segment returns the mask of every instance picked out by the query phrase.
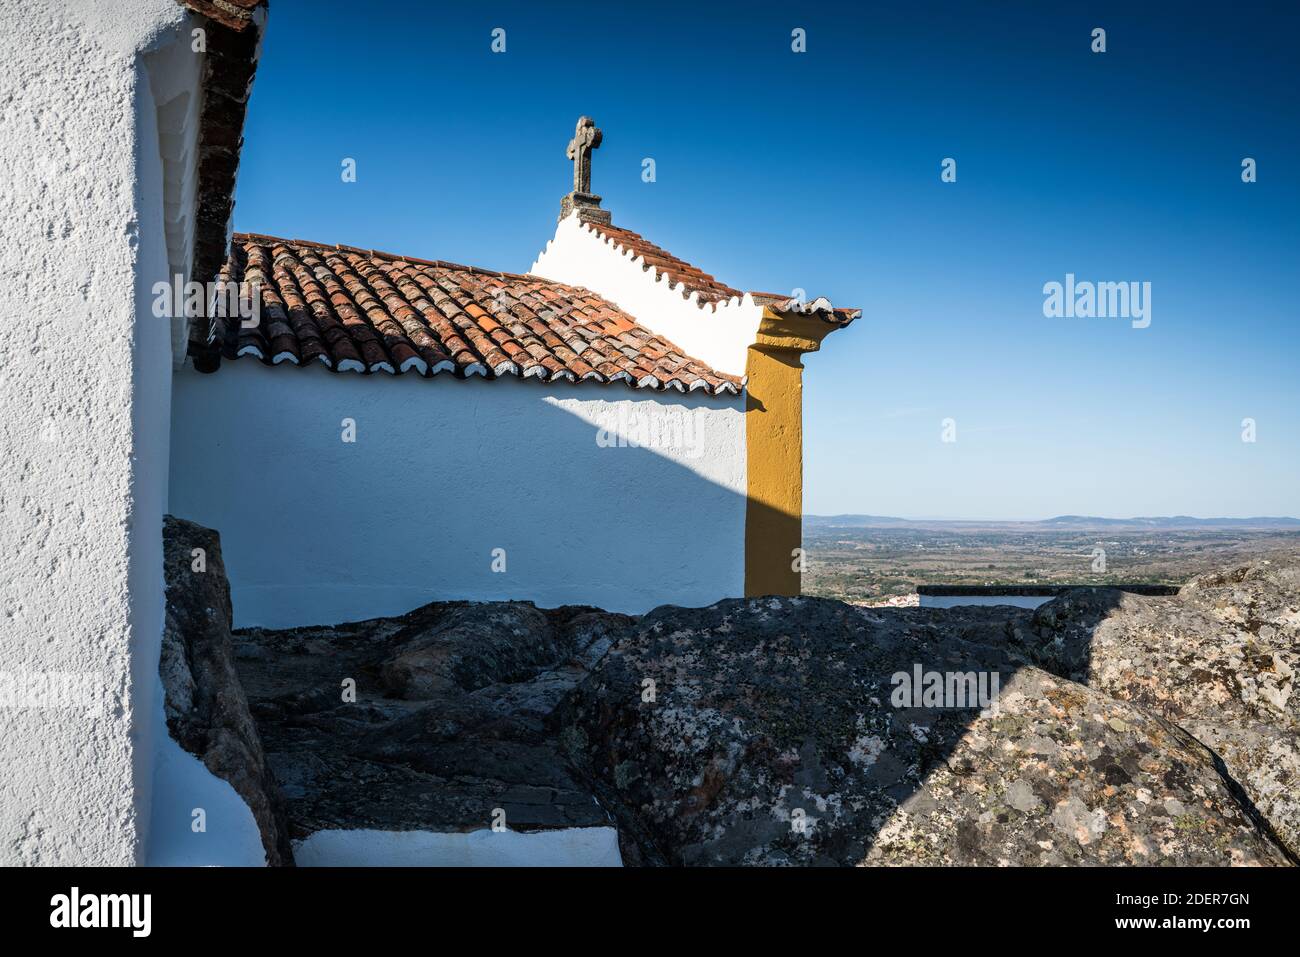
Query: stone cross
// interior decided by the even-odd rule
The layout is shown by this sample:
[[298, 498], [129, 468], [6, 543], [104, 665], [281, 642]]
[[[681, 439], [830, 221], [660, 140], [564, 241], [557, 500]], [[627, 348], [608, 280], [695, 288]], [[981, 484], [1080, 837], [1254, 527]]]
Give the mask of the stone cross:
[[574, 162], [574, 192], [580, 194], [591, 194], [591, 152], [600, 146], [602, 141], [602, 131], [596, 127], [591, 117], [581, 116], [577, 123], [574, 137], [567, 145], [566, 156]]

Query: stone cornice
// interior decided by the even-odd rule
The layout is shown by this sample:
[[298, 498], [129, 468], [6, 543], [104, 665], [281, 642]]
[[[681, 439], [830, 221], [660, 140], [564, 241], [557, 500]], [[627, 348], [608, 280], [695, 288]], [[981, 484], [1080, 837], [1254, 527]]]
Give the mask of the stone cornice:
[[813, 315], [791, 312], [780, 312], [766, 306], [763, 311], [752, 348], [773, 352], [787, 352], [801, 354], [818, 351], [826, 336], [842, 326]]

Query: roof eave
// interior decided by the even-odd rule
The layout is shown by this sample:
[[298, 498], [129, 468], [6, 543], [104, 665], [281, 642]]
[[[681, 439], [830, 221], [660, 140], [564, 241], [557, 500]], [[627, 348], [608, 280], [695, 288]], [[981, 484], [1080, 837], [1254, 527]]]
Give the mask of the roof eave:
[[751, 292], [754, 301], [775, 312], [787, 315], [796, 315], [813, 316], [842, 327], [848, 325], [861, 315], [862, 309], [847, 307], [837, 307], [824, 297], [820, 297], [810, 300], [780, 296], [775, 294]]
[[[205, 283], [217, 278], [229, 254], [228, 241], [246, 110], [259, 55], [266, 14], [265, 0], [180, 0], [185, 7], [206, 18], [208, 27], [202, 88], [204, 96], [198, 136], [197, 185], [195, 208], [195, 242], [190, 279]], [[197, 365], [214, 366], [220, 362], [221, 347], [214, 324], [194, 323], [188, 350]]]

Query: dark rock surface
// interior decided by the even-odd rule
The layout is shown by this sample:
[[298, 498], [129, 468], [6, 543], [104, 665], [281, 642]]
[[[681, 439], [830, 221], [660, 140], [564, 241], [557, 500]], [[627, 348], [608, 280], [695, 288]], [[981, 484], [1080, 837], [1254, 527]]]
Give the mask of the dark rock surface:
[[[555, 707], [588, 674], [587, 668], [634, 624], [630, 617], [577, 607], [541, 610], [522, 602], [428, 604], [402, 617], [327, 627], [269, 631], [251, 628], [237, 633], [239, 668], [286, 800], [294, 840], [323, 829], [466, 831], [490, 827], [498, 807], [511, 830], [610, 825], [610, 817], [564, 760], [555, 723]], [[345, 682], [354, 682], [354, 700], [345, 700]]]
[[[257, 728], [251, 716], [234, 663], [231, 635], [231, 601], [217, 533], [194, 523], [168, 516], [164, 520], [164, 567], [166, 606], [160, 669], [165, 698], [164, 707], [169, 733], [185, 750], [198, 757], [213, 774], [227, 781], [248, 805], [258, 825], [269, 865], [292, 865], [292, 853], [273, 775], [268, 767]], [[193, 549], [203, 549], [204, 571], [194, 571]]]
[[[955, 864], [1289, 864], [1297, 846], [1298, 705], [1292, 692], [1300, 617], [1300, 566], [1265, 564], [1197, 579], [1172, 598], [1092, 590], [1069, 592], [1040, 607], [864, 608], [813, 598], [731, 599], [703, 609], [662, 607], [639, 619], [586, 608], [539, 609], [526, 602], [436, 602], [399, 617], [334, 626], [236, 632], [231, 652], [229, 597], [214, 532], [168, 520], [168, 631], [162, 664], [172, 734], [245, 796], [262, 826], [270, 860], [288, 861], [288, 842], [325, 828], [466, 831], [489, 827], [498, 808], [513, 831], [617, 824], [626, 864], [874, 865]], [[897, 700], [899, 676], [918, 672], [982, 676], [994, 702]], [[188, 573], [192, 547], [207, 549], [208, 574]], [[288, 825], [276, 818], [276, 780]]]
[[[729, 600], [705, 609], [660, 608], [645, 616], [637, 632], [614, 647], [571, 702], [570, 752], [588, 768], [602, 796], [613, 796], [622, 826], [648, 861], [675, 864], [1285, 864], [1285, 854], [1243, 806], [1207, 749], [1167, 719], [1026, 664], [1012, 636], [1029, 627], [1033, 613], [1015, 608], [859, 609], [826, 599]], [[997, 673], [1001, 690], [997, 710], [893, 706], [894, 676], [918, 666], [924, 671]], [[646, 679], [654, 681], [654, 701], [646, 701]]]

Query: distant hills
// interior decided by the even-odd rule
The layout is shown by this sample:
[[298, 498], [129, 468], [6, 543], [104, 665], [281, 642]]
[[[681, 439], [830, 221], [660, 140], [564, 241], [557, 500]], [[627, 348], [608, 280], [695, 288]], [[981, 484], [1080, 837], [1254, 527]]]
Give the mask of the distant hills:
[[901, 518], [860, 514], [827, 515], [804, 515], [804, 524], [809, 527], [931, 527], [940, 525], [989, 526], [1015, 526], [1025, 528], [1060, 529], [1087, 529], [1116, 527], [1158, 529], [1238, 528], [1300, 529], [1300, 519], [1289, 517], [1201, 518], [1190, 516], [1164, 516], [1154, 517], [1108, 518], [1094, 516], [1066, 515], [1033, 521], [921, 520], [910, 520]]
[[1200, 518], [1189, 516], [1137, 517], [1124, 519], [1112, 519], [1090, 516], [1065, 515], [1055, 517], [1031, 524], [1039, 524], [1056, 527], [1082, 527], [1117, 526], [1171, 528], [1230, 527], [1272, 528], [1281, 527], [1300, 527], [1300, 519], [1289, 517], [1211, 518]]

